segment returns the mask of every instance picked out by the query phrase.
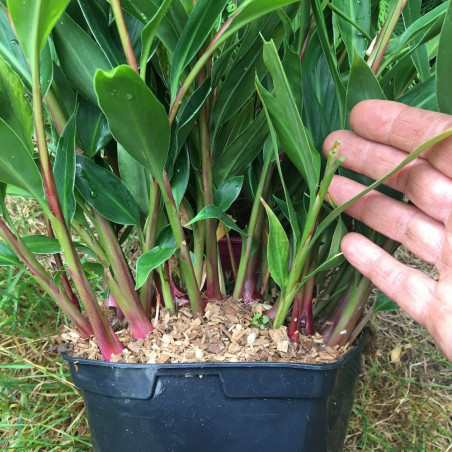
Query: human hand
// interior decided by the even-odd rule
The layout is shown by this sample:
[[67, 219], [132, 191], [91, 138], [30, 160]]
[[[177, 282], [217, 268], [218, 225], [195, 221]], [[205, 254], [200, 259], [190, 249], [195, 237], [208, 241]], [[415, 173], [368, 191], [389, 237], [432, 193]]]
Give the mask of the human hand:
[[[405, 266], [362, 235], [355, 233], [348, 234], [343, 238], [341, 246], [346, 259], [421, 325], [427, 329], [446, 357], [452, 362], [452, 136], [429, 149], [399, 172], [386, 181], [387, 185], [405, 194], [414, 205], [402, 203], [373, 190], [347, 209], [345, 212], [383, 234], [401, 243], [414, 254], [437, 267], [440, 280], [435, 281], [418, 270]], [[375, 100], [361, 102], [351, 111], [350, 121], [353, 131], [336, 131], [328, 136], [323, 146], [326, 156], [336, 139], [340, 141], [339, 155], [346, 157], [343, 166], [377, 180], [394, 168], [418, 146], [434, 136], [452, 127], [452, 116], [418, 109], [394, 102]], [[335, 176], [329, 190], [332, 199], [340, 206], [364, 189], [363, 185], [341, 176]]]

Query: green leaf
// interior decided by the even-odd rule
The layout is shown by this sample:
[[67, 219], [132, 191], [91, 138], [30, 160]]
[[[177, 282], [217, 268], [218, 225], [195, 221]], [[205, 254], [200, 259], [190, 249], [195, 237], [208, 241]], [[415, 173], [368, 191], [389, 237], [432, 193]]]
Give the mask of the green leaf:
[[190, 174], [190, 163], [188, 150], [184, 149], [179, 155], [175, 163], [171, 180], [171, 187], [173, 195], [174, 200], [177, 208], [179, 208], [180, 203], [184, 196], [188, 185]]
[[0, 181], [17, 186], [26, 190], [36, 199], [43, 203], [44, 194], [41, 175], [29, 151], [13, 130], [9, 126], [4, 120], [0, 118]]
[[217, 185], [222, 184], [228, 177], [232, 177], [238, 175], [243, 175], [246, 170], [262, 149], [268, 134], [268, 128], [266, 124], [266, 119], [264, 114], [260, 113], [251, 124], [251, 125], [247, 128], [236, 138], [232, 141], [220, 155], [216, 157], [213, 166], [213, 179]]
[[438, 105], [437, 96], [435, 91], [436, 83], [436, 75], [432, 75], [429, 79], [422, 83], [416, 84], [413, 88], [406, 92], [403, 96], [398, 99], [398, 103], [399, 102], [415, 107], [433, 111], [438, 111]]
[[[360, 0], [359, 2], [355, 0], [333, 0], [333, 5], [340, 9], [342, 12], [369, 34], [371, 22], [371, 0]], [[356, 51], [363, 58], [367, 49], [370, 44], [362, 32], [349, 22], [343, 18], [337, 16], [338, 25], [345, 45], [346, 47], [350, 66], [351, 66], [354, 52]]]
[[118, 162], [121, 179], [132, 195], [139, 209], [143, 216], [147, 217], [149, 213], [150, 185], [150, 181], [149, 172], [128, 153], [124, 149], [119, 143], [118, 145]]
[[75, 146], [76, 128], [76, 118], [77, 112], [75, 111], [69, 119], [65, 127], [59, 140], [53, 170], [59, 200], [66, 223], [69, 226], [74, 216], [76, 205], [74, 193], [76, 158]]
[[31, 61], [35, 58], [39, 57], [39, 54], [42, 50], [51, 31], [58, 20], [63, 13], [70, 0], [35, 0], [31, 1], [15, 0], [8, 0], [7, 4], [10, 15], [23, 50], [28, 59]]
[[225, 212], [232, 204], [236, 200], [240, 193], [243, 184], [244, 176], [237, 176], [229, 179], [219, 186], [215, 192], [213, 201], [216, 206]]
[[113, 67], [121, 64], [126, 63], [124, 54], [116, 44], [109, 27], [108, 18], [105, 13], [105, 12], [98, 2], [90, 0], [77, 0], [87, 23], [93, 35], [100, 47], [112, 66]]
[[161, 183], [163, 179], [163, 171], [169, 150], [170, 134], [170, 125], [165, 109], [139, 76], [131, 67], [123, 65], [109, 71], [98, 70], [95, 77], [95, 88], [100, 106], [107, 118], [111, 132], [115, 138], [131, 156], [147, 169]]
[[56, 238], [51, 238], [47, 236], [43, 235], [30, 235], [22, 238], [24, 242], [32, 253], [37, 254], [52, 254], [59, 253], [61, 250], [60, 244]]
[[192, 220], [184, 226], [188, 226], [202, 220], [211, 219], [217, 219], [225, 224], [225, 226], [239, 233], [242, 237], [246, 237], [247, 234], [230, 219], [221, 209], [216, 206], [212, 205], [208, 205], [201, 210]]
[[0, 59], [0, 118], [4, 120], [16, 134], [31, 155], [33, 154], [32, 135], [33, 137], [33, 120], [31, 107], [24, 95], [24, 85], [19, 77], [1, 57]]
[[[155, 16], [159, 8], [157, 4], [149, 0], [122, 0], [122, 7], [143, 23], [146, 24]], [[164, 16], [160, 24], [157, 29], [157, 36], [168, 51], [173, 54], [178, 43], [179, 35], [174, 25], [168, 17]]]
[[452, 41], [452, 3], [449, 3], [449, 5], [441, 33], [437, 58], [437, 72], [436, 90], [439, 108], [440, 111], [445, 113], [452, 114], [452, 86], [451, 82], [452, 66], [452, 60], [450, 50], [450, 44]]
[[151, 271], [163, 264], [166, 261], [175, 253], [178, 248], [174, 247], [166, 248], [161, 248], [157, 246], [145, 253], [140, 256], [137, 261], [136, 268], [137, 281], [136, 282], [136, 289], [139, 289], [146, 281]]
[[397, 304], [384, 294], [380, 293], [377, 297], [374, 305], [373, 312], [374, 314], [378, 312], [386, 311], [395, 311], [400, 309], [400, 308]]
[[355, 52], [348, 82], [346, 103], [348, 114], [352, 109], [353, 107], [361, 101], [371, 99], [385, 99], [384, 94], [373, 72], [360, 55], [356, 52]]
[[172, 60], [169, 80], [170, 82], [171, 98], [173, 101], [177, 93], [179, 80], [185, 68], [195, 56], [209, 35], [217, 21], [217, 19], [225, 7], [227, 0], [198, 0], [181, 35]]
[[320, 175], [320, 156], [313, 147], [308, 137], [293, 96], [290, 86], [273, 42], [269, 42], [264, 44], [264, 60], [272, 76], [276, 98], [274, 98], [261, 86], [258, 87], [260, 96], [266, 107], [278, 137], [285, 151], [290, 159], [300, 172], [308, 185], [310, 194], [313, 196], [317, 187]]
[[262, 199], [262, 202], [266, 210], [269, 221], [269, 232], [267, 253], [268, 265], [271, 276], [281, 289], [282, 293], [285, 290], [289, 269], [290, 247], [288, 238], [281, 224], [276, 216], [267, 204]]
[[40, 81], [41, 79], [41, 93], [43, 99], [46, 95], [50, 87], [53, 80], [53, 63], [52, 54], [49, 42], [47, 42], [41, 54]]
[[109, 220], [118, 224], [125, 225], [140, 225], [138, 208], [132, 196], [123, 183], [114, 174], [83, 156], [77, 154], [76, 161], [76, 178], [75, 183], [77, 188], [87, 203], [103, 216]]
[[0, 266], [22, 266], [22, 264], [15, 254], [5, 243], [1, 242], [0, 243]]
[[140, 67], [142, 68], [146, 65], [150, 55], [150, 51], [156, 34], [159, 27], [172, 0], [163, 0], [163, 1], [158, 10], [152, 18], [146, 25], [143, 29], [141, 34], [142, 46], [142, 51], [140, 63]]
[[0, 7], [0, 54], [5, 61], [10, 65], [14, 72], [18, 74], [29, 91], [31, 91], [31, 76], [28, 64], [24, 54], [20, 46], [16, 36], [13, 31], [4, 10]]
[[81, 27], [66, 14], [64, 14], [55, 27], [53, 38], [59, 61], [66, 77], [72, 86], [89, 101], [96, 105], [97, 100], [93, 85], [93, 79], [97, 69], [110, 69], [111, 65], [100, 48]]

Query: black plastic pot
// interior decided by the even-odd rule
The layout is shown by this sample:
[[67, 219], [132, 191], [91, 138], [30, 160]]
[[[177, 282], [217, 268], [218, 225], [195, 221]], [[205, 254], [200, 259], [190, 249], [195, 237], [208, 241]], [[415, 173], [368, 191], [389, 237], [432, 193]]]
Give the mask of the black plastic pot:
[[200, 452], [290, 452], [307, 451], [312, 452], [341, 451], [353, 402], [355, 385], [360, 371], [362, 353], [367, 337], [366, 333], [357, 345], [338, 361], [332, 364], [311, 365], [280, 363], [208, 363], [160, 365], [156, 364], [139, 365], [111, 363], [73, 358], [67, 355], [63, 356], [69, 363], [72, 378], [75, 385], [83, 390], [86, 408], [95, 451]]

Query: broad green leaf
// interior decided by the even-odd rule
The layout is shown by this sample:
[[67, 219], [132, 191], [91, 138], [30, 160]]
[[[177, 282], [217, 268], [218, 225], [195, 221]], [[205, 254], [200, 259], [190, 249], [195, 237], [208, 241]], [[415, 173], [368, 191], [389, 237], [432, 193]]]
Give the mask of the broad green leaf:
[[143, 29], [141, 34], [142, 46], [142, 51], [140, 63], [140, 67], [142, 68], [146, 65], [148, 60], [150, 56], [150, 52], [157, 30], [163, 19], [168, 8], [173, 0], [163, 0], [163, 1], [158, 10], [152, 18], [146, 25]]
[[265, 104], [279, 140], [288, 156], [300, 172], [308, 185], [310, 193], [313, 196], [317, 187], [320, 175], [320, 156], [313, 147], [307, 135], [306, 130], [303, 124], [285, 73], [273, 42], [269, 42], [264, 44], [264, 60], [272, 76], [276, 99], [260, 86], [259, 91], [261, 98]]
[[188, 150], [184, 148], [179, 155], [175, 163], [171, 180], [171, 187], [173, 195], [174, 200], [177, 208], [179, 208], [180, 203], [184, 196], [188, 185], [190, 174], [190, 162]]
[[281, 224], [276, 216], [267, 204], [262, 200], [264, 206], [266, 210], [269, 222], [269, 232], [267, 253], [268, 265], [271, 276], [281, 289], [281, 291], [284, 291], [289, 271], [290, 246], [288, 238]]
[[[338, 16], [337, 19], [339, 27], [344, 43], [346, 47], [350, 66], [352, 65], [353, 55], [355, 51], [362, 57], [365, 57], [365, 52], [370, 43], [366, 38], [361, 31], [345, 19]], [[362, 0], [358, 1], [354, 0], [333, 0], [333, 5], [335, 6], [362, 28], [367, 34], [370, 32], [371, 18], [371, 0]]]
[[53, 62], [51, 48], [48, 40], [41, 53], [40, 82], [41, 80], [41, 92], [42, 98], [45, 98], [53, 80]]
[[147, 217], [149, 213], [150, 187], [150, 179], [149, 172], [128, 153], [124, 149], [119, 143], [118, 145], [118, 164], [122, 182], [124, 183], [132, 195], [142, 215]]
[[176, 247], [176, 241], [170, 225], [169, 224], [165, 226], [159, 231], [159, 232], [156, 239], [156, 245], [160, 247], [161, 248], [167, 248]]
[[185, 68], [195, 56], [209, 35], [226, 4], [227, 0], [198, 0], [181, 35], [173, 57], [169, 78], [171, 95], [172, 101], [175, 97], [177, 92], [179, 80]]
[[56, 238], [51, 238], [47, 236], [43, 235], [30, 235], [22, 238], [24, 242], [32, 253], [37, 254], [52, 254], [59, 253], [61, 250], [60, 244]]
[[348, 113], [352, 110], [353, 107], [361, 101], [371, 99], [385, 99], [384, 94], [373, 72], [360, 55], [355, 51], [347, 89], [347, 99], [346, 103]]
[[224, 223], [226, 227], [235, 231], [239, 233], [242, 237], [247, 235], [244, 231], [233, 222], [221, 209], [216, 206], [212, 205], [208, 205], [201, 210], [192, 220], [184, 226], [188, 226], [202, 220], [211, 219], [217, 219], [223, 223]]
[[75, 147], [76, 129], [76, 110], [69, 119], [65, 127], [59, 140], [53, 169], [55, 182], [60, 203], [66, 223], [69, 226], [74, 216], [76, 205], [74, 192], [76, 157]]
[[[153, 0], [122, 0], [122, 7], [144, 24], [147, 24], [157, 13], [159, 7]], [[161, 21], [157, 29], [157, 36], [168, 51], [173, 54], [176, 48], [179, 39], [179, 35], [174, 25], [168, 17], [164, 16]]]
[[179, 149], [183, 145], [193, 127], [194, 122], [197, 114], [204, 103], [212, 88], [211, 83], [211, 79], [207, 78], [202, 84], [191, 96], [184, 107], [179, 119], [177, 127], [177, 136]]
[[243, 184], [244, 176], [237, 176], [229, 179], [219, 186], [215, 192], [213, 201], [216, 206], [225, 212], [232, 204], [236, 200], [240, 193]]
[[39, 53], [41, 52], [52, 29], [66, 8], [70, 0], [35, 0], [31, 1], [17, 0], [8, 0], [7, 4], [10, 15], [23, 50], [28, 59], [34, 64], [33, 59], [39, 57]]
[[24, 95], [24, 85], [19, 77], [1, 57], [0, 60], [0, 118], [4, 120], [12, 129], [28, 151], [32, 156], [33, 152], [32, 138], [33, 134], [33, 120], [31, 107]]
[[22, 264], [15, 254], [5, 243], [1, 242], [0, 243], [0, 266], [22, 266]]
[[[419, 73], [419, 76], [422, 82], [426, 81], [431, 75], [431, 71], [427, 44], [424, 45], [416, 49], [413, 53], [411, 57]], [[403, 18], [406, 29], [419, 18], [421, 14], [421, 6], [422, 0], [412, 0], [406, 3], [402, 13]]]
[[436, 90], [439, 108], [440, 111], [445, 113], [452, 114], [452, 86], [451, 82], [452, 66], [452, 61], [450, 49], [450, 45], [452, 41], [452, 1], [449, 5], [441, 33], [437, 59], [437, 73]]
[[97, 71], [95, 78], [95, 88], [100, 106], [107, 118], [111, 132], [115, 138], [131, 156], [147, 169], [160, 183], [163, 178], [163, 171], [169, 150], [170, 134], [170, 125], [165, 109], [135, 71], [130, 66], [120, 66], [110, 71]]
[[53, 33], [53, 38], [59, 61], [67, 79], [74, 88], [82, 95], [91, 102], [96, 105], [97, 101], [96, 95], [94, 91], [93, 80], [97, 69], [111, 69], [111, 65], [100, 48], [83, 29], [65, 13], [58, 22]]
[[41, 175], [29, 151], [13, 130], [9, 126], [4, 120], [0, 118], [0, 181], [17, 186], [27, 191], [36, 199], [42, 202], [44, 198], [44, 194]]
[[121, 64], [126, 63], [124, 54], [120, 48], [117, 45], [109, 27], [108, 18], [103, 9], [98, 2], [90, 0], [78, 0], [78, 2], [88, 25], [99, 46], [113, 67]]
[[7, 18], [4, 10], [0, 7], [0, 56], [10, 65], [14, 72], [18, 74], [29, 91], [31, 91], [31, 76], [28, 64], [24, 54]]
[[406, 92], [403, 96], [398, 99], [398, 103], [399, 102], [415, 107], [433, 111], [438, 111], [438, 105], [437, 98], [435, 90], [436, 80], [436, 75], [432, 75], [428, 80], [422, 83], [416, 84], [413, 88]]
[[83, 156], [77, 154], [76, 161], [76, 176], [75, 185], [87, 203], [108, 220], [123, 225], [135, 225], [139, 226], [139, 215], [138, 208], [132, 196], [123, 183], [114, 174]]
[[151, 271], [155, 269], [161, 265], [165, 262], [175, 253], [178, 248], [174, 247], [168, 248], [161, 248], [157, 246], [149, 251], [143, 254], [138, 258], [136, 266], [136, 289], [139, 289], [146, 281]]
[[400, 309], [400, 308], [397, 304], [384, 294], [380, 293], [377, 297], [374, 305], [373, 312], [374, 314], [378, 312], [386, 311], [395, 311]]
[[221, 185], [227, 178], [239, 175], [243, 175], [248, 167], [260, 152], [268, 135], [268, 129], [266, 122], [265, 115], [261, 113], [255, 119], [250, 126], [228, 145], [226, 149], [215, 159], [213, 166], [213, 179], [217, 185]]

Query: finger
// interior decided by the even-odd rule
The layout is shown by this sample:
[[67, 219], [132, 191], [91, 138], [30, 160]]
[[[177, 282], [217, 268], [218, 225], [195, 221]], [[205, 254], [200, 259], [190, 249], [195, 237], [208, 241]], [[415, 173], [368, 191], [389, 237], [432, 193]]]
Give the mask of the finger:
[[[436, 264], [440, 260], [445, 237], [445, 228], [443, 224], [431, 218], [412, 205], [397, 201], [378, 192], [372, 191], [346, 209], [346, 213], [363, 222], [375, 230], [402, 244], [420, 258], [432, 264]], [[366, 187], [345, 177], [335, 176], [329, 188], [329, 193], [336, 204], [341, 205], [362, 191]]]
[[[419, 109], [395, 102], [375, 100], [361, 102], [355, 106], [350, 115], [350, 123], [354, 131], [359, 135], [370, 140], [395, 147], [404, 151], [410, 152], [427, 140], [452, 127], [452, 116], [444, 114]], [[452, 136], [442, 141], [423, 153], [421, 157], [429, 160], [433, 167], [452, 178]]]
[[[423, 159], [416, 159], [384, 183], [389, 186], [406, 194], [412, 202], [427, 214], [440, 221], [445, 222], [452, 210], [452, 180], [437, 170], [427, 161]], [[336, 140], [340, 140], [339, 155], [346, 158], [342, 166], [375, 179], [379, 179], [392, 170], [406, 158], [407, 154], [391, 146], [370, 141], [350, 131], [343, 130], [332, 133], [324, 142], [324, 153], [327, 154]]]
[[359, 234], [352, 233], [345, 236], [341, 244], [344, 255], [348, 261], [390, 298], [394, 301], [416, 321], [425, 327], [430, 323], [429, 314], [429, 305], [432, 301], [437, 283], [418, 270], [407, 267], [398, 261], [369, 240]]

